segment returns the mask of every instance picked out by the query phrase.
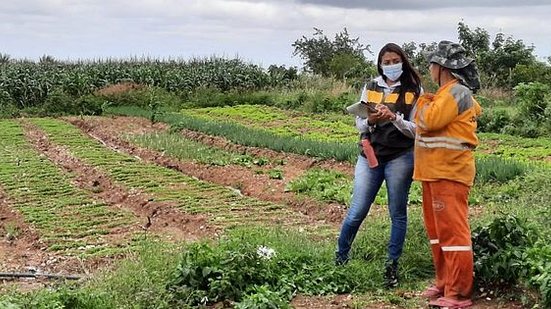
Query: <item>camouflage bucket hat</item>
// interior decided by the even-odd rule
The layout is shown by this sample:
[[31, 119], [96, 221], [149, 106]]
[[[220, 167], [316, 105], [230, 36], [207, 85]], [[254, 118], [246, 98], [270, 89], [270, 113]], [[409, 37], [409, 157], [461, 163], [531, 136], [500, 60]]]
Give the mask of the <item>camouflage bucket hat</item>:
[[455, 70], [465, 68], [474, 61], [474, 59], [468, 58], [465, 50], [460, 44], [447, 41], [441, 41], [438, 45], [436, 50], [426, 53], [426, 58], [429, 63], [436, 63], [446, 68]]

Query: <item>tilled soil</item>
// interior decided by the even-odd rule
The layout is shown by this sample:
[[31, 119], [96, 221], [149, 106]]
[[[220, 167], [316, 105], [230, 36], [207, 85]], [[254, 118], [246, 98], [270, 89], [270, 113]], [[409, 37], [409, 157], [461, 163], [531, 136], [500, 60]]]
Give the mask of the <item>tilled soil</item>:
[[[341, 222], [345, 213], [345, 207], [336, 203], [323, 203], [309, 198], [299, 197], [295, 193], [285, 191], [285, 184], [306, 172], [308, 168], [315, 166], [331, 168], [342, 171], [346, 170], [347, 164], [329, 161], [318, 161], [309, 157], [277, 152], [265, 149], [232, 144], [218, 137], [211, 137], [189, 131], [181, 132], [184, 136], [203, 143], [231, 151], [258, 156], [266, 157], [272, 160], [282, 160], [287, 163], [282, 167], [284, 179], [272, 179], [265, 173], [260, 174], [251, 169], [237, 165], [217, 166], [202, 164], [192, 161], [179, 160], [165, 155], [161, 152], [137, 146], [122, 138], [122, 134], [135, 134], [165, 131], [166, 127], [157, 124], [153, 126], [146, 119], [131, 117], [87, 117], [83, 119], [78, 117], [65, 118], [71, 123], [77, 126], [89, 135], [111, 148], [136, 156], [147, 162], [151, 162], [173, 169], [202, 180], [238, 189], [242, 194], [262, 200], [285, 204], [290, 206], [295, 210], [308, 216], [313, 223], [327, 223], [337, 227]], [[266, 171], [273, 166], [265, 166]]]
[[[338, 227], [345, 213], [344, 207], [335, 203], [323, 203], [298, 196], [285, 190], [285, 184], [306, 172], [309, 168], [318, 167], [336, 170], [352, 176], [353, 168], [352, 164], [326, 160], [318, 160], [310, 157], [278, 152], [272, 150], [233, 144], [225, 139], [187, 130], [179, 132], [186, 138], [228, 151], [287, 162], [282, 166], [284, 179], [271, 179], [265, 174], [259, 174], [248, 168], [236, 165], [214, 166], [171, 158], [160, 152], [136, 146], [123, 138], [123, 134], [140, 134], [166, 131], [169, 127], [159, 123], [152, 125], [147, 119], [128, 117], [70, 117], [65, 119], [113, 150], [130, 154], [145, 161], [158, 164], [206, 181], [238, 189], [244, 194], [258, 199], [286, 204], [310, 218], [308, 224], [328, 224]], [[203, 216], [186, 214], [165, 202], [155, 202], [148, 194], [116, 184], [104, 173], [72, 156], [68, 150], [49, 141], [46, 135], [30, 123], [23, 121], [27, 138], [41, 153], [58, 166], [77, 175], [74, 180], [74, 185], [91, 193], [92, 197], [114, 207], [128, 209], [144, 222], [114, 237], [123, 237], [127, 233], [140, 229], [160, 235], [164, 235], [175, 241], [199, 239], [212, 236], [219, 231], [208, 225], [208, 220]], [[47, 251], [45, 244], [41, 243], [39, 234], [27, 225], [4, 194], [0, 191], [0, 237], [0, 269], [23, 272], [32, 271], [55, 273], [88, 275], [97, 269], [111, 264], [109, 259], [92, 259], [85, 261], [72, 257], [58, 256]], [[296, 308], [352, 308], [352, 295], [338, 295], [334, 297], [299, 296], [293, 299], [292, 306]], [[482, 298], [471, 308], [523, 308], [520, 304], [511, 302], [505, 304]], [[19, 283], [22, 288], [34, 288], [48, 283], [41, 280]], [[389, 304], [373, 304], [366, 308], [399, 308]], [[7, 235], [7, 229], [20, 231], [14, 236]], [[421, 301], [420, 307], [428, 306]], [[267, 171], [274, 166], [266, 166]]]
[[[93, 258], [84, 261], [76, 257], [64, 256], [47, 251], [47, 246], [40, 240], [40, 236], [32, 227], [28, 225], [17, 211], [16, 211], [4, 192], [0, 191], [0, 271], [8, 273], [25, 273], [71, 275], [79, 276], [84, 278], [100, 267], [106, 267], [111, 264], [112, 260], [108, 258], [102, 259]], [[13, 278], [4, 277], [0, 281], [0, 291], [2, 288], [2, 284], [13, 282], [22, 290], [29, 290], [47, 285], [51, 282], [42, 278], [32, 279], [25, 279], [21, 280]]]
[[170, 239], [178, 241], [187, 240], [194, 240], [210, 236], [214, 230], [209, 228], [205, 216], [186, 214], [176, 208], [174, 204], [166, 202], [157, 202], [149, 195], [134, 189], [129, 189], [115, 183], [103, 172], [93, 166], [86, 164], [74, 156], [66, 148], [51, 143], [46, 135], [36, 127], [28, 123], [24, 123], [27, 139], [43, 154], [52, 162], [66, 171], [78, 175], [74, 180], [75, 186], [86, 190], [96, 199], [114, 207], [131, 210], [144, 224], [126, 229], [125, 234], [145, 229], [160, 236], [169, 236]]

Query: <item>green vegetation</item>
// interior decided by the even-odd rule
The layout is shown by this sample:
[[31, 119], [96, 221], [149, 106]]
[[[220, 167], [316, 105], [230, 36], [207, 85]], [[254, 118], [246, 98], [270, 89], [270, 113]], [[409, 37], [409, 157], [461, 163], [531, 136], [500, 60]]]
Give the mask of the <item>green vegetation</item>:
[[523, 220], [511, 215], [496, 218], [496, 219], [486, 226], [479, 227], [473, 231], [473, 247], [475, 254], [475, 272], [478, 286], [500, 290], [506, 289], [520, 283], [538, 290], [541, 296], [541, 301], [544, 306], [551, 306], [551, 247], [546, 238], [539, 235], [536, 229]]
[[169, 304], [172, 298], [167, 292], [166, 284], [170, 279], [181, 256], [176, 246], [162, 242], [149, 240], [142, 241], [136, 246], [136, 250], [128, 255], [128, 258], [117, 262], [116, 270], [105, 270], [98, 273], [87, 282], [77, 284], [69, 283], [59, 284], [53, 288], [43, 289], [31, 292], [11, 291], [0, 296], [0, 307], [13, 309], [32, 308], [42, 309], [61, 308], [87, 308], [91, 309], [140, 308], [172, 308]]
[[60, 251], [64, 254], [93, 254], [97, 255], [110, 254], [124, 249], [133, 236], [129, 235], [117, 242], [107, 236], [114, 230], [129, 226], [136, 223], [136, 218], [128, 211], [115, 210], [103, 203], [94, 200], [83, 190], [74, 187], [71, 183], [71, 178], [37, 152], [26, 140], [22, 129], [17, 122], [3, 119], [0, 123], [0, 135], [3, 145], [0, 149], [0, 182], [9, 199], [13, 204], [14, 208], [21, 212], [25, 219], [36, 228], [49, 250]]
[[272, 163], [266, 158], [258, 158], [248, 155], [243, 155], [225, 151], [218, 148], [210, 147], [198, 142], [187, 140], [177, 133], [152, 133], [154, 134], [132, 135], [125, 137], [129, 140], [141, 146], [156, 150], [176, 158], [184, 160], [193, 160], [205, 164], [223, 166], [233, 164], [249, 167], [256, 166], [262, 166]]
[[12, 102], [17, 108], [34, 107], [44, 104], [54, 90], [75, 97], [91, 94], [95, 91], [110, 85], [122, 83], [133, 83], [139, 85], [159, 87], [171, 92], [182, 92], [194, 90], [207, 85], [225, 91], [232, 89], [259, 89], [280, 82], [272, 80], [272, 76], [256, 65], [247, 64], [238, 59], [229, 60], [218, 58], [194, 59], [189, 61], [177, 60], [139, 59], [117, 60], [102, 60], [91, 62], [68, 62], [54, 61], [38, 63], [26, 61], [11, 61], [0, 63], [2, 70], [0, 93], [2, 93], [3, 104]]
[[[307, 171], [307, 173], [287, 184], [286, 190], [313, 197], [321, 201], [330, 202], [335, 202], [349, 206], [353, 189], [353, 179], [339, 172], [323, 169], [314, 168]], [[422, 201], [421, 192], [421, 187], [419, 183], [413, 182], [410, 190], [409, 201], [409, 205], [420, 205]], [[375, 199], [374, 203], [378, 205], [387, 205], [387, 191], [385, 183], [383, 183]]]
[[288, 183], [286, 189], [292, 192], [294, 192], [308, 195], [323, 201], [333, 201], [345, 205], [349, 205], [352, 192], [352, 180], [344, 174], [328, 170], [318, 169], [309, 169], [306, 174]]
[[[117, 272], [106, 274], [101, 283], [96, 282], [76, 287], [65, 287], [52, 291], [43, 290], [32, 294], [7, 294], [0, 300], [7, 304], [36, 304], [40, 303], [79, 304], [93, 308], [124, 308], [134, 306], [143, 307], [148, 296], [158, 308], [164, 308], [214, 302], [224, 299], [233, 301], [236, 307], [275, 304], [284, 307], [293, 291], [316, 294], [323, 294], [346, 291], [361, 295], [356, 302], [358, 307], [365, 306], [365, 302], [378, 301], [409, 307], [418, 307], [418, 299], [407, 300], [392, 293], [378, 290], [382, 283], [382, 267], [389, 227], [386, 211], [373, 210], [375, 214], [369, 218], [355, 243], [352, 262], [343, 269], [332, 267], [334, 244], [333, 238], [322, 238], [312, 242], [290, 230], [285, 232], [270, 229], [260, 232], [231, 232], [232, 236], [217, 243], [191, 245], [185, 250], [181, 259], [171, 259], [170, 264], [158, 269], [156, 275], [146, 280], [134, 280]], [[551, 197], [545, 189], [551, 185], [547, 167], [539, 169], [528, 168], [504, 178], [488, 178], [483, 187], [474, 187], [473, 195], [484, 208], [471, 222], [474, 229], [490, 225], [497, 214], [506, 213], [531, 221], [530, 230], [539, 235], [529, 248], [527, 255], [513, 261], [521, 261], [530, 271], [519, 275], [513, 283], [538, 290], [543, 305], [547, 300], [548, 294], [546, 259], [548, 252], [539, 240], [550, 236], [546, 225], [551, 216], [546, 203]], [[134, 187], [153, 193], [158, 200], [194, 201], [187, 198], [192, 184], [201, 183], [171, 171], [139, 162], [134, 158], [114, 152], [86, 137], [71, 125], [53, 119], [31, 119], [47, 132], [53, 142], [66, 146], [77, 157], [104, 170], [113, 178], [129, 187]], [[419, 207], [410, 207], [410, 229], [401, 268], [404, 280], [404, 290], [421, 290], [430, 278], [431, 262], [426, 238], [422, 226]], [[326, 194], [329, 199], [339, 196], [327, 183], [342, 183], [341, 190], [349, 196], [351, 180], [332, 171], [312, 170], [296, 182], [304, 181], [307, 191]], [[483, 256], [485, 260], [497, 259], [509, 264], [505, 259], [517, 256], [509, 253], [478, 253], [493, 247], [480, 245], [481, 250], [477, 249], [477, 257]], [[278, 256], [265, 265], [255, 253], [260, 246], [266, 246], [275, 250]], [[488, 171], [506, 170], [513, 161], [482, 157], [489, 160]], [[165, 138], [174, 148], [189, 147], [174, 135], [166, 134]], [[126, 261], [137, 271], [147, 266], [142, 258]], [[138, 294], [140, 299], [133, 305], [128, 304], [123, 295]], [[226, 188], [203, 184], [203, 188], [220, 193]], [[214, 195], [207, 194], [206, 198], [216, 204], [224, 204]], [[419, 188], [416, 184], [412, 190], [412, 200], [419, 198]], [[479, 284], [489, 288], [485, 282], [486, 276], [481, 274]], [[256, 222], [258, 217], [247, 208], [247, 214]], [[286, 279], [279, 286], [270, 278]], [[499, 139], [499, 135], [487, 134], [487, 138]], [[528, 304], [535, 300], [518, 298]], [[490, 272], [492, 264], [483, 264]], [[158, 256], [159, 261], [167, 261], [166, 257]], [[218, 217], [223, 208], [217, 208], [216, 213]], [[501, 143], [509, 145], [506, 138]], [[418, 250], [425, 245], [427, 250]], [[480, 171], [487, 170], [481, 165]], [[154, 181], [159, 186], [151, 186]], [[204, 208], [205, 213], [213, 213]], [[204, 282], [212, 283], [205, 287]], [[278, 267], [272, 265], [276, 260]], [[521, 148], [519, 152], [528, 152]]]
[[518, 161], [530, 161], [539, 162], [543, 164], [547, 164], [551, 155], [551, 139], [546, 137], [541, 137], [536, 139], [532, 138], [526, 138], [504, 134], [486, 133], [480, 133], [479, 136], [480, 140], [480, 144], [476, 151], [478, 155], [482, 156], [488, 154], [498, 156], [504, 159], [510, 159]]
[[369, 45], [364, 45], [359, 42], [359, 38], [351, 38], [346, 28], [341, 32], [336, 34], [333, 42], [323, 34], [323, 30], [314, 27], [315, 32], [310, 39], [305, 36], [291, 44], [294, 49], [294, 55], [297, 55], [304, 60], [304, 66], [306, 71], [325, 76], [333, 76], [345, 80], [350, 77], [357, 78], [362, 78], [366, 76], [371, 76], [376, 74], [376, 69], [372, 62], [368, 61], [364, 53], [366, 51], [370, 52]]
[[302, 217], [284, 206], [247, 197], [241, 196], [236, 190], [205, 182], [185, 175], [175, 170], [144, 162], [132, 156], [116, 152], [104, 147], [101, 143], [86, 136], [78, 129], [72, 125], [59, 120], [42, 118], [31, 121], [45, 132], [53, 143], [67, 147], [73, 155], [87, 163], [100, 169], [115, 181], [130, 189], [135, 188], [153, 195], [156, 201], [165, 201], [172, 202], [186, 212], [196, 214], [208, 214], [211, 224], [226, 227], [245, 225], [259, 222], [275, 225], [279, 223], [294, 226], [302, 224]]
[[21, 233], [21, 232], [20, 228], [13, 222], [9, 222], [8, 220], [2, 227], [3, 231], [3, 235], [7, 241], [13, 241], [17, 239]]
[[273, 107], [253, 105], [239, 105], [239, 106], [216, 108], [190, 109], [181, 110], [183, 114], [210, 121], [220, 122], [222, 121], [238, 123], [251, 128], [268, 131], [281, 136], [300, 137], [313, 140], [339, 142], [347, 142], [352, 143], [356, 142], [358, 138], [358, 134], [354, 124], [354, 119], [351, 115], [327, 114], [314, 115], [295, 111], [288, 111]]
[[[184, 110], [182, 114], [164, 114], [160, 120], [173, 126], [174, 130], [184, 128], [218, 136], [222, 136], [235, 143], [251, 146], [263, 147], [281, 151], [291, 152], [324, 158], [330, 158], [355, 163], [358, 152], [356, 142], [358, 137], [355, 127], [351, 124], [352, 116], [330, 113], [319, 115], [310, 115], [300, 112], [293, 112], [265, 106], [238, 106], [234, 108], [215, 108]], [[551, 140], [546, 138], [537, 139], [517, 137], [509, 135], [489, 133], [481, 133], [477, 156], [483, 157], [489, 154], [498, 155], [503, 158], [537, 161], [551, 157]], [[107, 109], [111, 114], [150, 117], [150, 111], [134, 107], [117, 107]]]
[[[299, 232], [286, 229], [243, 228], [235, 229], [219, 240], [212, 242], [203, 242], [186, 245], [182, 250], [159, 242], [142, 243], [141, 249], [127, 260], [121, 261], [114, 271], [102, 273], [81, 286], [65, 285], [55, 289], [46, 289], [27, 293], [13, 292], [0, 296], [0, 304], [13, 306], [17, 308], [51, 308], [55, 306], [63, 308], [188, 308], [213, 304], [223, 300], [240, 308], [269, 308], [275, 304], [282, 308], [286, 307], [289, 300], [297, 293], [313, 295], [325, 295], [346, 292], [362, 293], [369, 291], [371, 296], [357, 301], [356, 308], [363, 308], [367, 302], [390, 302], [399, 306], [416, 307], [419, 300], [398, 297], [391, 291], [384, 291], [379, 289], [383, 282], [382, 272], [386, 252], [385, 243], [388, 236], [388, 222], [383, 218], [370, 221], [365, 234], [359, 235], [354, 254], [358, 257], [343, 267], [334, 266], [334, 239], [314, 240]], [[409, 249], [405, 252], [401, 268], [403, 275], [404, 289], [421, 290], [431, 274], [427, 272], [431, 264], [428, 247], [424, 250], [413, 250], [411, 246], [426, 241], [417, 214], [414, 227], [408, 232]], [[369, 260], [362, 259], [369, 255]]]
[[[111, 233], [137, 223], [132, 214], [91, 199], [90, 194], [70, 184], [75, 175], [62, 171], [31, 147], [17, 121], [0, 121], [0, 183], [11, 205], [35, 228], [49, 250], [62, 254], [101, 255], [124, 252], [131, 256], [115, 269], [83, 283], [62, 285], [27, 293], [12, 291], [0, 295], [0, 308], [163, 308], [203, 306], [222, 301], [237, 308], [285, 308], [295, 292], [316, 295], [349, 292], [355, 294], [353, 306], [361, 308], [372, 302], [412, 308], [421, 306], [418, 298], [404, 298], [400, 292], [382, 291], [382, 270], [390, 224], [384, 208], [375, 208], [355, 240], [352, 262], [342, 268], [333, 266], [334, 248], [334, 229], [304, 225], [304, 217], [279, 205], [242, 196], [235, 190], [203, 182], [175, 171], [108, 149], [65, 122], [49, 119], [32, 119], [54, 143], [66, 147], [75, 157], [103, 171], [118, 184], [151, 194], [156, 201], [166, 201], [190, 213], [207, 214], [210, 224], [227, 229], [222, 238], [179, 247], [151, 240], [135, 253], [136, 234], [117, 241], [108, 238]], [[305, 71], [273, 65], [266, 69], [235, 59], [156, 60], [152, 59], [107, 60], [66, 63], [45, 56], [40, 62], [18, 61], [0, 53], [0, 117], [36, 115], [98, 115], [106, 112], [145, 117], [153, 123], [161, 121], [171, 124], [173, 131], [185, 128], [227, 138], [233, 143], [355, 163], [358, 152], [357, 135], [351, 115], [339, 114], [345, 106], [357, 100], [359, 88], [368, 76], [376, 74], [374, 66], [362, 54], [370, 47], [349, 36], [346, 29], [331, 40], [318, 28], [312, 37], [304, 36], [294, 42], [295, 54], [304, 60]], [[477, 178], [470, 197], [477, 286], [531, 306], [551, 306], [551, 239], [550, 176], [551, 134], [551, 66], [535, 59], [532, 47], [499, 32], [492, 42], [487, 30], [458, 23], [458, 38], [478, 64], [484, 88], [476, 96], [485, 111], [479, 120], [481, 144], [477, 151]], [[168, 134], [128, 137], [133, 142], [185, 160], [214, 165], [236, 164], [251, 167], [269, 164], [268, 177], [284, 180], [283, 170], [270, 160], [221, 151]], [[419, 183], [414, 183], [410, 197], [410, 227], [401, 264], [402, 290], [419, 292], [432, 278], [429, 246], [421, 223]], [[349, 203], [352, 178], [331, 170], [313, 169], [286, 185], [289, 190], [325, 201]], [[437, 90], [427, 75], [427, 64], [421, 52], [436, 48], [436, 43], [404, 43], [404, 50], [422, 74], [425, 91]], [[12, 224], [4, 224], [2, 234], [11, 240], [24, 232]], [[386, 205], [386, 190], [383, 185], [374, 203]], [[276, 254], [268, 258], [271, 248]]]
[[[321, 141], [280, 135], [271, 131], [251, 128], [238, 124], [230, 122], [209, 121], [177, 113], [165, 113], [159, 117], [159, 121], [161, 121], [171, 125], [176, 132], [179, 128], [184, 128], [212, 135], [224, 137], [234, 143], [248, 146], [268, 148], [274, 150], [301, 154], [328, 159], [333, 158], [340, 161], [348, 161], [353, 162], [357, 156], [358, 149], [355, 144], [345, 143], [334, 141]], [[109, 109], [109, 112], [118, 115], [150, 117], [150, 111], [136, 107], [115, 107]]]
[[490, 157], [484, 157], [476, 159], [476, 182], [482, 185], [489, 182], [504, 183], [515, 178], [523, 175], [526, 171], [527, 167], [524, 163], [508, 159], [504, 159], [500, 157], [492, 156]]

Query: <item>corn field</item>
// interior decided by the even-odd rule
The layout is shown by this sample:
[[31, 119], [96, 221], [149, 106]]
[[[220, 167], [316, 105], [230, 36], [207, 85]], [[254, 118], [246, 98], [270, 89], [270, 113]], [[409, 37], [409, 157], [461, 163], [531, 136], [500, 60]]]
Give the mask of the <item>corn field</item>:
[[171, 92], [184, 93], [193, 91], [199, 88], [212, 88], [226, 91], [231, 89], [254, 90], [285, 84], [285, 77], [281, 74], [272, 74], [257, 65], [246, 63], [239, 59], [225, 59], [212, 57], [207, 59], [178, 60], [137, 59], [117, 60], [108, 59], [104, 60], [67, 62], [62, 62], [48, 58], [35, 62], [24, 60], [15, 61], [7, 59], [0, 61], [0, 104], [12, 104], [19, 108], [40, 106], [53, 91], [62, 91], [70, 96], [78, 97], [92, 93], [107, 86], [124, 82], [142, 85], [159, 87]]

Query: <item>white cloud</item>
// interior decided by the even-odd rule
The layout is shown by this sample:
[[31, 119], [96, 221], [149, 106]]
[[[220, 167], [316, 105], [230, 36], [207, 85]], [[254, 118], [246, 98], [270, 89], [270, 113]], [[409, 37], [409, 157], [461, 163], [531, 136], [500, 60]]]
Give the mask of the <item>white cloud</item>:
[[141, 55], [169, 57], [209, 56], [214, 54], [232, 57], [237, 54], [246, 59], [266, 65], [274, 63], [298, 65], [301, 59], [292, 58], [292, 43], [303, 35], [311, 36], [314, 27], [322, 28], [329, 37], [346, 27], [352, 36], [359, 36], [363, 44], [371, 44], [374, 53], [387, 42], [430, 42], [445, 39], [457, 40], [457, 23], [462, 20], [472, 28], [482, 27], [494, 35], [498, 30], [522, 40], [527, 44], [535, 44], [537, 53], [543, 56], [551, 56], [551, 47], [548, 39], [551, 35], [551, 24], [547, 21], [551, 13], [551, 5], [530, 6], [544, 1], [514, 1], [525, 6], [505, 7], [506, 1], [480, 1], [481, 5], [497, 7], [480, 9], [473, 0], [462, 1], [466, 6], [459, 8], [445, 8], [451, 2], [437, 1], [444, 7], [425, 9], [415, 6], [415, 1], [409, 1], [411, 8], [399, 4], [397, 0], [383, 3], [392, 3], [401, 10], [390, 10], [381, 5], [376, 8], [359, 6], [357, 1], [312, 1], [290, 0], [285, 1], [221, 0], [79, 0], [22, 0], [5, 3], [0, 14], [0, 34], [3, 38], [2, 51], [17, 57], [29, 57], [36, 58], [45, 53], [61, 58], [75, 58]]

